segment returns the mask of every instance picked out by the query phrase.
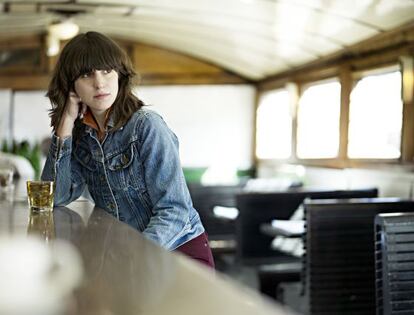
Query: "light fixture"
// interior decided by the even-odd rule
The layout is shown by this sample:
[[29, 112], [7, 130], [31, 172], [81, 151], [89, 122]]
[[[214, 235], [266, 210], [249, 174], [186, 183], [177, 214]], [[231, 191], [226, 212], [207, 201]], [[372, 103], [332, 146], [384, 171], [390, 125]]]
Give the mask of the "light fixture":
[[59, 53], [60, 47], [60, 40], [56, 37], [51, 34], [48, 34], [46, 38], [46, 44], [47, 50], [46, 52], [47, 56], [55, 56]]
[[49, 25], [49, 34], [51, 34], [58, 38], [60, 39], [58, 40], [68, 40], [72, 38], [78, 34], [79, 30], [79, 26], [71, 21], [72, 20], [65, 20], [65, 21]]
[[79, 30], [79, 26], [74, 23], [70, 20], [67, 20], [49, 25], [47, 39], [46, 37], [47, 50], [46, 54], [49, 56], [55, 56], [59, 53], [60, 45], [60, 40], [68, 40], [72, 38], [78, 34]]

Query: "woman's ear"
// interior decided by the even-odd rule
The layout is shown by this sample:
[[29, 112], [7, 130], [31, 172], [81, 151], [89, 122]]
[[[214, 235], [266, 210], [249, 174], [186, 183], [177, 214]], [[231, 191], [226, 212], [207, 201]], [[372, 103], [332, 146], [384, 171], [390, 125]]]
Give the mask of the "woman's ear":
[[86, 114], [87, 109], [87, 105], [84, 103], [80, 102], [79, 107], [80, 105], [80, 108], [78, 118], [82, 120], [84, 117], [85, 112]]

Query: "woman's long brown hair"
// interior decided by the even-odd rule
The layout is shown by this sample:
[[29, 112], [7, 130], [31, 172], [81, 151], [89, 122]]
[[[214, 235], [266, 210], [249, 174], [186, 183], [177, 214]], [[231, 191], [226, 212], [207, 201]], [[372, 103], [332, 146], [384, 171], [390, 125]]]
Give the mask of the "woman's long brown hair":
[[[82, 75], [90, 72], [94, 70], [113, 70], [117, 71], [119, 79], [119, 90], [111, 111], [114, 121], [114, 126], [112, 130], [118, 129], [126, 123], [135, 111], [145, 105], [132, 92], [132, 88], [136, 85], [137, 75], [132, 66], [130, 59], [122, 49], [113, 41], [104, 35], [97, 32], [88, 32], [83, 34], [79, 34], [66, 44], [62, 51], [55, 68], [48, 89], [46, 96], [50, 99], [52, 106], [49, 114], [51, 118], [51, 126], [55, 132], [59, 125], [65, 109], [65, 105], [70, 91], [74, 91], [74, 82]], [[75, 122], [75, 129], [79, 128], [81, 123], [78, 118]]]

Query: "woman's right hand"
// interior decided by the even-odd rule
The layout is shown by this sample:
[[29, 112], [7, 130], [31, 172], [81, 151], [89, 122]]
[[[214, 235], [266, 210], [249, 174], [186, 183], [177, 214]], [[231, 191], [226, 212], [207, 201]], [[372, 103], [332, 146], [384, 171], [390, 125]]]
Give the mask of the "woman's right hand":
[[57, 136], [61, 138], [67, 137], [72, 135], [72, 130], [74, 126], [74, 123], [78, 116], [83, 117], [83, 115], [86, 111], [87, 107], [86, 104], [82, 103], [80, 98], [75, 92], [71, 91], [68, 96], [66, 103], [65, 109], [60, 122], [59, 126], [57, 130]]
[[66, 103], [65, 110], [62, 119], [64, 119], [70, 121], [74, 123], [78, 116], [83, 116], [87, 109], [86, 104], [82, 103], [80, 98], [79, 97], [75, 92], [71, 91], [68, 96]]

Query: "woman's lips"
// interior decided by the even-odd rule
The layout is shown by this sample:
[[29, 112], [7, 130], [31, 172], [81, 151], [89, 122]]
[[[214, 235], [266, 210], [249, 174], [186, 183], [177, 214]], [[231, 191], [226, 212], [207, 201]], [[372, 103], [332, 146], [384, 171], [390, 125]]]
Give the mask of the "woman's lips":
[[103, 99], [110, 95], [109, 93], [102, 93], [104, 94], [99, 94], [94, 96], [95, 99]]

